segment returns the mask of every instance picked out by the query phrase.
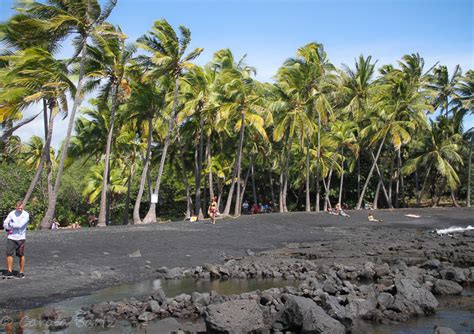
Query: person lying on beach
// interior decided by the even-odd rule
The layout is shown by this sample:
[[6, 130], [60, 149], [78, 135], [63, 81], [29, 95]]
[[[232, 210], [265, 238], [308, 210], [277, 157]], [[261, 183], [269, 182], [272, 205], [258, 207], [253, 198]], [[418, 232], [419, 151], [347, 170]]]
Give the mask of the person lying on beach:
[[340, 204], [338, 204], [340, 203], [336, 204], [336, 208], [335, 210], [336, 214], [344, 217], [349, 217], [351, 216], [344, 212]]
[[368, 215], [368, 220], [371, 222], [383, 222], [383, 220], [379, 219], [377, 219], [371, 214]]
[[339, 215], [338, 212], [337, 212], [333, 209], [328, 207], [326, 211], [328, 214], [335, 215]]

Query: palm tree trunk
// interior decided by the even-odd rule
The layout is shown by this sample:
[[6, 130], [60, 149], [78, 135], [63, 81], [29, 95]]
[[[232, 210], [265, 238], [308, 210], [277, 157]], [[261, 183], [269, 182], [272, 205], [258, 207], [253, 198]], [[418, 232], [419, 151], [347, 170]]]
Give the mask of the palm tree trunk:
[[107, 140], [104, 167], [100, 204], [100, 208], [97, 227], [106, 227], [107, 211], [107, 198], [109, 195], [109, 190], [108, 192], [109, 185], [110, 159], [112, 143], [116, 110], [118, 106], [118, 83], [113, 85], [112, 94], [112, 103], [110, 123]]
[[135, 203], [133, 213], [133, 224], [142, 224], [139, 213], [140, 207], [145, 185], [147, 178], [150, 161], [152, 135], [153, 117], [150, 116], [148, 119], [148, 128], [147, 145], [143, 169], [140, 182], [139, 189]]
[[[171, 133], [174, 126], [177, 107], [178, 102], [179, 82], [179, 77], [176, 77], [175, 81], [174, 96], [172, 109], [168, 125], [167, 134], [166, 132], [165, 140], [161, 157], [160, 164], [153, 194], [158, 197], [159, 193], [162, 176], [167, 155], [167, 151], [170, 144], [171, 138]], [[143, 224], [156, 223], [156, 207], [157, 203], [151, 203], [148, 211], [143, 221]]]
[[361, 175], [361, 171], [360, 160], [361, 154], [360, 154], [357, 160], [357, 198], [360, 198], [360, 187]]
[[329, 172], [327, 184], [327, 187], [325, 195], [324, 211], [327, 211], [328, 206], [328, 204], [330, 208], [331, 206], [329, 195], [331, 183], [332, 175], [333, 171], [333, 167], [332, 166]]
[[384, 142], [386, 138], [386, 134], [382, 140], [379, 146], [378, 151], [368, 175], [368, 176], [364, 185], [360, 196], [356, 207], [357, 210], [360, 210], [362, 203], [364, 199], [367, 188], [371, 179], [381, 152]]
[[455, 192], [453, 188], [450, 187], [451, 198], [453, 202], [453, 204], [454, 206], [459, 208], [460, 206], [457, 201], [455, 196]]
[[472, 160], [472, 152], [473, 140], [471, 139], [469, 143], [470, 147], [469, 146], [468, 165], [468, 171], [467, 198], [466, 196], [467, 207], [471, 207], [471, 186]]
[[42, 112], [43, 111], [41, 111], [36, 114], [26, 119], [25, 119], [18, 123], [14, 126], [12, 125], [7, 127], [3, 129], [2, 135], [0, 137], [0, 143], [4, 143], [7, 142], [14, 132], [15, 131], [19, 129], [21, 127], [31, 122], [37, 118]]
[[393, 188], [394, 170], [394, 160], [392, 159], [390, 159], [390, 167], [389, 176], [390, 174], [389, 181], [389, 192], [388, 190], [389, 203], [393, 203], [393, 198], [392, 194]]
[[288, 142], [287, 145], [286, 152], [287, 152], [286, 156], [285, 169], [283, 180], [282, 198], [283, 212], [288, 212], [287, 203], [288, 184], [289, 176], [289, 168], [291, 153], [291, 148], [293, 140], [293, 137], [290, 137]]
[[341, 152], [342, 158], [341, 169], [340, 184], [338, 201], [342, 208], [342, 193], [343, 189], [344, 171], [344, 163], [345, 161], [343, 147], [341, 147]]
[[240, 185], [241, 165], [242, 153], [244, 137], [245, 125], [245, 115], [244, 111], [241, 111], [241, 126], [239, 138], [239, 147], [237, 159], [237, 192], [235, 204], [234, 213], [235, 216], [239, 216], [240, 214], [241, 205], [240, 200], [241, 189]]
[[269, 172], [269, 179], [270, 183], [269, 183], [271, 195], [272, 201], [273, 211], [276, 211], [277, 209], [275, 198], [273, 182], [272, 171], [270, 167]]
[[418, 166], [416, 166], [415, 173], [415, 187], [416, 201], [416, 205], [418, 208], [420, 203], [418, 193], [419, 195], [419, 181], [418, 170]]
[[49, 118], [49, 122], [48, 119], [47, 102], [43, 98], [43, 112], [45, 132], [45, 142], [40, 160], [40, 163], [31, 182], [23, 200], [23, 204], [25, 207], [34, 190], [38, 182], [42, 172], [44, 165], [50, 154], [50, 145], [52, 136], [53, 128], [53, 120], [52, 109]]
[[310, 192], [310, 156], [309, 143], [309, 139], [307, 139], [307, 143], [306, 148], [307, 149], [306, 156], [306, 212], [310, 212], [311, 211]]
[[[246, 184], [247, 186], [249, 176], [250, 176], [253, 165], [252, 159], [251, 158], [250, 165], [247, 171], [246, 176], [243, 183], [241, 195], [240, 199], [240, 203], [242, 203], [244, 198], [246, 188]], [[255, 203], [257, 203], [256, 201]]]
[[[381, 185], [385, 198], [388, 203], [389, 208], [391, 208], [392, 210], [393, 206], [392, 204], [389, 200], [389, 197], [383, 181], [383, 175], [380, 170], [378, 166], [378, 165], [377, 161], [375, 164], [376, 170], [380, 180], [381, 180]], [[372, 158], [375, 162], [375, 158], [372, 151], [371, 153]]]
[[320, 181], [320, 177], [319, 173], [320, 167], [320, 161], [321, 147], [320, 142], [321, 122], [321, 118], [319, 114], [318, 113], [318, 117], [317, 140], [318, 141], [317, 148], [317, 155], [316, 176], [316, 196], [315, 211], [318, 212], [320, 211], [320, 184], [319, 186]]
[[231, 204], [232, 202], [235, 185], [236, 182], [235, 182], [237, 170], [237, 161], [234, 166], [232, 175], [231, 184], [227, 198], [227, 199], [223, 215], [226, 216], [228, 216], [230, 212]]
[[206, 153], [207, 160], [207, 164], [209, 169], [208, 175], [210, 202], [211, 202], [214, 196], [213, 174], [212, 171], [211, 151], [211, 145], [210, 134], [207, 138]]
[[196, 188], [195, 211], [195, 215], [198, 216], [198, 219], [201, 220], [204, 218], [203, 214], [201, 196], [201, 179], [203, 159], [204, 135], [203, 131], [204, 125], [204, 120], [200, 112], [198, 112], [200, 119], [199, 140], [198, 147], [196, 148], [195, 165], [196, 169], [195, 180]]
[[279, 212], [282, 213], [284, 212], [283, 201], [283, 189], [284, 177], [284, 173], [283, 164], [282, 164], [280, 173], [279, 178]]
[[402, 173], [402, 169], [403, 163], [401, 153], [401, 148], [398, 153], [399, 172], [400, 182], [400, 192], [399, 197], [400, 195], [399, 202], [400, 206], [403, 207], [405, 206], [404, 197], [404, 178]]
[[85, 42], [88, 38], [83, 38], [84, 42], [82, 46], [80, 63], [79, 64], [79, 77], [73, 104], [69, 119], [68, 126], [62, 149], [62, 151], [52, 195], [48, 201], [48, 207], [39, 227], [41, 229], [50, 229], [53, 221], [59, 191], [65, 162], [68, 150], [73, 127], [75, 122], [75, 118], [76, 112], [82, 101], [83, 96], [82, 89], [85, 67], [86, 51]]
[[428, 167], [423, 184], [421, 189], [418, 195], [417, 196], [418, 205], [422, 204], [421, 203], [422, 198], [428, 179], [431, 168], [431, 163]]
[[[256, 202], [257, 204], [257, 197], [256, 188], [254, 172], [254, 166], [252, 156], [251, 158], [251, 173], [252, 187], [252, 191], [255, 204]], [[241, 201], [242, 203], [242, 200]]]
[[124, 209], [123, 214], [122, 224], [124, 225], [128, 225], [129, 223], [129, 210], [131, 199], [131, 190], [132, 180], [134, 175], [135, 169], [135, 165], [134, 161], [132, 161], [130, 169], [130, 174], [127, 181], [127, 192]]
[[374, 198], [373, 204], [373, 208], [376, 209], [378, 208], [378, 200], [381, 186], [382, 182], [380, 178], [379, 177], [379, 182], [378, 182]]

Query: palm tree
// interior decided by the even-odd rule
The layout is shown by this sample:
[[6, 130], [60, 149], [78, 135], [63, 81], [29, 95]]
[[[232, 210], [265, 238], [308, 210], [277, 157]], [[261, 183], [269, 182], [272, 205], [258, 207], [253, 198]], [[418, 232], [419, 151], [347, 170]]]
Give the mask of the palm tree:
[[107, 189], [109, 188], [107, 184], [113, 135], [114, 131], [115, 116], [120, 103], [130, 94], [130, 88], [125, 77], [125, 69], [134, 52], [134, 47], [125, 47], [125, 42], [126, 36], [121, 32], [120, 28], [115, 28], [109, 24], [104, 24], [102, 33], [93, 37], [94, 45], [87, 47], [87, 51], [85, 64], [86, 70], [86, 83], [84, 89], [85, 91], [93, 89], [100, 86], [100, 97], [101, 103], [109, 104], [109, 96], [111, 101], [110, 120], [107, 137], [104, 167], [103, 185], [101, 193], [100, 208], [97, 227], [106, 227], [106, 222], [108, 209], [107, 204]]
[[[75, 93], [75, 87], [68, 77], [68, 72], [64, 63], [55, 59], [49, 52], [39, 48], [30, 48], [28, 49], [19, 51], [11, 55], [2, 57], [2, 59], [8, 62], [9, 66], [3, 69], [0, 75], [3, 80], [3, 90], [0, 94], [0, 103], [5, 104], [5, 110], [8, 112], [17, 112], [36, 102], [42, 102], [43, 106], [45, 137], [45, 144], [43, 148], [43, 152], [34, 176], [23, 200], [24, 204], [26, 205], [38, 181], [43, 169], [44, 164], [47, 164], [49, 181], [51, 168], [50, 164], [49, 153], [53, 129], [54, 120], [57, 114], [61, 111], [67, 113], [67, 105], [66, 92]], [[49, 197], [52, 196], [52, 189], [49, 185]]]
[[[20, 17], [24, 27], [23, 32], [30, 36], [42, 36], [41, 40], [45, 40], [50, 37], [50, 45], [47, 49], [55, 49], [56, 43], [75, 33], [73, 40], [74, 50], [72, 61], [79, 61], [79, 74], [77, 87], [72, 108], [69, 114], [69, 121], [54, 185], [52, 195], [48, 202], [48, 209], [39, 227], [43, 229], [50, 229], [54, 215], [63, 171], [75, 118], [76, 111], [82, 100], [82, 91], [86, 50], [86, 44], [90, 36], [100, 32], [100, 27], [108, 17], [116, 4], [117, 0], [111, 0], [102, 8], [97, 0], [49, 0], [44, 3], [36, 1], [20, 2], [17, 10], [22, 13], [15, 16], [11, 19], [16, 21]], [[31, 30], [36, 28], [36, 32]]]
[[256, 72], [253, 68], [246, 66], [243, 59], [236, 64], [232, 62], [234, 58], [230, 50], [221, 50], [221, 55], [225, 61], [231, 60], [231, 66], [225, 67], [216, 80], [217, 85], [221, 87], [217, 93], [220, 107], [219, 110], [221, 120], [227, 124], [233, 124], [234, 131], [239, 134], [233, 178], [225, 209], [223, 215], [229, 215], [235, 184], [237, 185], [234, 215], [240, 215], [241, 207], [241, 166], [245, 133], [246, 127], [254, 128], [263, 138], [267, 139], [267, 135], [264, 128], [264, 120], [261, 115], [263, 114], [263, 101], [260, 92], [262, 88], [256, 81], [250, 77]]
[[[203, 165], [204, 147], [204, 140], [206, 133], [209, 133], [208, 138], [210, 138], [210, 131], [212, 131], [210, 124], [212, 115], [215, 111], [210, 100], [211, 90], [216, 76], [215, 71], [208, 66], [204, 68], [199, 66], [194, 66], [183, 78], [186, 84], [183, 88], [184, 109], [181, 116], [188, 118], [187, 122], [194, 121], [194, 129], [197, 129], [195, 136], [197, 144], [195, 150], [195, 182], [196, 188], [195, 209], [194, 213], [199, 219], [203, 219], [203, 214], [201, 196], [201, 177]], [[211, 154], [209, 142], [207, 148], [207, 155]], [[212, 174], [211, 172], [210, 188], [212, 189]]]
[[[451, 189], [456, 189], [459, 184], [459, 177], [456, 171], [457, 166], [464, 164], [460, 153], [461, 147], [460, 145], [462, 138], [460, 134], [452, 134], [447, 137], [442, 123], [431, 122], [431, 127], [429, 131], [429, 136], [427, 139], [423, 153], [407, 161], [403, 167], [402, 172], [407, 175], [412, 174], [419, 166], [424, 166], [427, 171], [421, 191], [420, 198], [422, 197], [426, 185], [431, 172], [435, 171], [437, 182], [434, 183], [435, 191], [437, 198], [432, 205], [436, 206], [438, 204], [444, 184]], [[444, 182], [440, 184], [439, 177]]]
[[[168, 127], [163, 147], [159, 169], [153, 193], [155, 196], [159, 196], [159, 190], [167, 152], [171, 139], [171, 135], [175, 122], [176, 113], [178, 105], [178, 96], [180, 80], [185, 71], [193, 67], [191, 61], [199, 56], [203, 50], [202, 48], [197, 48], [185, 56], [186, 50], [191, 40], [191, 32], [184, 26], [179, 26], [180, 38], [166, 20], [162, 19], [155, 22], [149, 34], [141, 37], [138, 42], [140, 47], [152, 55], [147, 59], [152, 67], [150, 77], [158, 78], [164, 75], [168, 75], [174, 79], [174, 91], [170, 117], [168, 123]], [[156, 222], [156, 203], [151, 203], [149, 210], [143, 222], [144, 224]]]
[[[427, 127], [426, 112], [433, 110], [423, 91], [419, 91], [419, 84], [412, 81], [406, 80], [406, 74], [402, 71], [393, 69], [392, 67], [384, 67], [380, 70], [384, 75], [379, 82], [377, 95], [374, 98], [372, 109], [366, 120], [367, 124], [361, 131], [362, 138], [369, 138], [369, 147], [379, 144], [375, 155], [373, 151], [369, 151], [373, 161], [357, 204], [357, 209], [360, 209], [365, 196], [366, 191], [374, 171], [377, 170], [377, 173], [381, 179], [383, 174], [379, 171], [378, 162], [381, 152], [387, 138], [388, 137], [396, 151], [400, 150], [401, 146], [410, 142], [412, 133], [418, 128], [422, 129]], [[382, 188], [389, 207], [393, 207], [382, 181]]]

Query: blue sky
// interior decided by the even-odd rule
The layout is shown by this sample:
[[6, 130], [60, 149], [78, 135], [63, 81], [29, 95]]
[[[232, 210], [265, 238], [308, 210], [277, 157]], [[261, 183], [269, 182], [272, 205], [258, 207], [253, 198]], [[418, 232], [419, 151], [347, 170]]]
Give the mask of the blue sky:
[[[342, 62], [351, 66], [359, 54], [369, 55], [378, 60], [378, 64], [394, 63], [405, 54], [417, 52], [424, 56], [427, 68], [438, 61], [452, 69], [459, 63], [464, 70], [473, 68], [474, 60], [473, 25], [474, 1], [469, 0], [309, 0], [130, 0], [119, 0], [109, 21], [119, 25], [132, 41], [150, 29], [155, 19], [165, 18], [175, 27], [181, 24], [187, 26], [192, 32], [192, 47], [203, 47], [205, 51], [197, 62], [203, 64], [210, 60], [214, 52], [222, 48], [230, 48], [238, 58], [247, 53], [247, 63], [257, 68], [257, 78], [266, 81], [271, 80], [277, 69], [285, 59], [294, 55], [297, 48], [311, 41], [323, 43], [331, 61], [338, 67]], [[11, 13], [12, 0], [0, 0], [0, 20], [6, 20]], [[465, 125], [466, 128], [474, 126], [474, 117], [470, 116]]]

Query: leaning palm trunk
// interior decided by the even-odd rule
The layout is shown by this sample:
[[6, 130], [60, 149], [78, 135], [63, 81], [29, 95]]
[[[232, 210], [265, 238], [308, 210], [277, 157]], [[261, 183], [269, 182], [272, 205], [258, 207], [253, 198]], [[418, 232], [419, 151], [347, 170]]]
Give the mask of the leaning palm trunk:
[[144, 167], [142, 173], [140, 182], [139, 189], [135, 203], [133, 213], [133, 224], [142, 224], [139, 213], [141, 201], [143, 195], [146, 179], [147, 181], [148, 170], [150, 162], [151, 145], [152, 137], [152, 132], [153, 118], [149, 116], [148, 121], [148, 130], [149, 128], [147, 139], [147, 146], [146, 153], [144, 161]]
[[459, 208], [460, 206], [457, 201], [455, 195], [455, 191], [451, 186], [450, 188], [451, 198], [453, 202], [453, 204], [454, 206]]
[[237, 170], [237, 162], [234, 166], [232, 175], [231, 184], [227, 198], [226, 204], [225, 207], [223, 214], [224, 216], [228, 216], [230, 213], [231, 204], [232, 202], [235, 185], [236, 182], [235, 182]]
[[373, 203], [373, 207], [374, 209], [378, 209], [378, 202], [380, 191], [380, 190], [382, 183], [381, 179], [379, 177], [379, 181], [377, 185], [375, 194]]
[[468, 159], [468, 175], [467, 194], [466, 200], [467, 204], [467, 207], [471, 207], [471, 181], [472, 161], [472, 149], [473, 143], [471, 138], [469, 145], [470, 145]]
[[364, 185], [360, 196], [356, 207], [357, 210], [360, 210], [363, 201], [365, 196], [365, 193], [368, 187], [369, 183], [371, 179], [376, 166], [378, 160], [380, 156], [383, 145], [386, 138], [386, 134], [382, 139], [382, 140], [379, 146], [378, 150], [371, 168], [369, 172], [368, 176]]
[[341, 149], [342, 162], [341, 165], [341, 171], [340, 182], [339, 193], [338, 202], [342, 207], [342, 195], [343, 189], [344, 171], [344, 160], [345, 162], [343, 147]]
[[[48, 117], [46, 101], [43, 99], [43, 107], [45, 130], [45, 142], [40, 160], [40, 163], [30, 184], [26, 194], [23, 200], [23, 204], [26, 205], [34, 190], [38, 182], [42, 172], [45, 162], [49, 161], [50, 151], [50, 147], [53, 129], [53, 112], [54, 111], [50, 110], [49, 123], [48, 121]], [[48, 190], [48, 198], [50, 197], [49, 188]]]
[[306, 149], [307, 147], [306, 158], [306, 212], [310, 212], [311, 211], [310, 192], [310, 159], [309, 142], [309, 138], [307, 141]]
[[235, 204], [234, 213], [235, 216], [239, 216], [241, 212], [240, 211], [241, 205], [240, 200], [241, 188], [240, 184], [241, 180], [240, 178], [241, 172], [241, 162], [243, 145], [244, 137], [245, 126], [244, 121], [245, 123], [245, 114], [243, 110], [241, 113], [241, 126], [239, 138], [239, 147], [237, 159], [237, 192]]
[[[167, 151], [170, 144], [171, 138], [171, 133], [173, 129], [175, 121], [175, 116], [177, 108], [178, 101], [179, 81], [179, 77], [176, 77], [173, 104], [171, 113], [170, 118], [168, 123], [168, 127], [162, 152], [158, 174], [156, 181], [154, 193], [158, 198], [161, 181], [162, 176], [166, 159]], [[143, 224], [156, 223], [156, 203], [151, 203], [148, 212], [143, 221]]]
[[[380, 170], [378, 166], [378, 163], [375, 163], [376, 170], [378, 175], [381, 182], [381, 186], [386, 200], [388, 203], [389, 208], [393, 208], [393, 206], [391, 202], [389, 201], [389, 197], [383, 181], [383, 175]], [[371, 156], [374, 161], [375, 161], [375, 156], [374, 158], [373, 152], [371, 152]]]
[[331, 182], [333, 170], [333, 167], [331, 167], [330, 171], [328, 176], [327, 187], [325, 195], [324, 211], [327, 211], [328, 206], [328, 204], [330, 208], [331, 206], [330, 199], [329, 197]]
[[[85, 42], [82, 46], [80, 63], [79, 68], [79, 77], [73, 104], [68, 124], [66, 135], [63, 146], [62, 151], [55, 182], [52, 193], [52, 195], [48, 200], [48, 207], [39, 227], [41, 229], [50, 229], [53, 221], [60, 185], [68, 150], [73, 127], [75, 122], [75, 118], [76, 112], [82, 101], [82, 89], [84, 73], [86, 49]], [[84, 42], [87, 38], [83, 38]]]
[[[252, 167], [252, 164], [251, 164], [248, 169], [243, 183], [241, 195], [240, 199], [240, 203], [242, 203], [244, 198], [246, 187], [248, 183], [248, 179], [250, 175]], [[257, 203], [256, 201], [255, 203]]]
[[107, 211], [107, 198], [109, 195], [109, 183], [110, 163], [110, 159], [112, 143], [116, 110], [118, 106], [118, 83], [113, 85], [112, 94], [112, 103], [110, 123], [106, 146], [106, 149], [104, 165], [104, 170], [102, 182], [102, 186], [100, 204], [100, 208], [97, 227], [106, 227]]
[[428, 179], [430, 173], [431, 167], [431, 163], [428, 167], [425, 178], [423, 182], [423, 183], [422, 187], [417, 195], [417, 205], [420, 206], [421, 202], [424, 192]]

